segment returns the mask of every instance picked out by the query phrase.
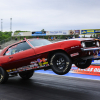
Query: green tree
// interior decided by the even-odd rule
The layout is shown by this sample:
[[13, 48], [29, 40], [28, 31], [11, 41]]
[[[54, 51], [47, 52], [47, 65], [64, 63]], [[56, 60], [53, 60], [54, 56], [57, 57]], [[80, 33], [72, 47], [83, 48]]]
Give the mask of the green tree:
[[42, 29], [42, 31], [41, 29], [42, 33], [46, 30]]
[[1, 32], [0, 30], [0, 41], [8, 38], [11, 37], [11, 33], [13, 32]]

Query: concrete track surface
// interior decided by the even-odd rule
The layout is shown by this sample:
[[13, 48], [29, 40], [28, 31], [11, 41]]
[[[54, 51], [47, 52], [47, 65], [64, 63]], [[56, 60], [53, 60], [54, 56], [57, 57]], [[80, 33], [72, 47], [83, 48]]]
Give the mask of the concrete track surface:
[[23, 80], [18, 76], [9, 78], [7, 83], [5, 84], [0, 84], [0, 100], [100, 100], [100, 81], [86, 79], [74, 78], [64, 76], [56, 75], [43, 74], [39, 73], [35, 73], [31, 79], [27, 80]]

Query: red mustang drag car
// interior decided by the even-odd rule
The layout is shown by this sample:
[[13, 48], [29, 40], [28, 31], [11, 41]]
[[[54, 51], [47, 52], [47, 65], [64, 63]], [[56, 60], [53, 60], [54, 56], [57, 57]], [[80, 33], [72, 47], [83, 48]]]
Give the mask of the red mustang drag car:
[[74, 39], [71, 39], [57, 42], [53, 43], [45, 39], [30, 39], [21, 41], [17, 43], [11, 45], [3, 49], [0, 53], [0, 83], [5, 83], [8, 79], [9, 75], [15, 75], [18, 73], [20, 74], [18, 75], [24, 79], [28, 79], [33, 75], [34, 71], [34, 70], [41, 69], [48, 70], [46, 69], [51, 69], [57, 74], [62, 75], [68, 73], [71, 68], [72, 64], [75, 64], [78, 68], [82, 68], [82, 69], [86, 68], [91, 65], [92, 59], [92, 58], [96, 57], [99, 52], [100, 48], [100, 45], [99, 40], [97, 40], [90, 38], [87, 39], [83, 38], [78, 38]]

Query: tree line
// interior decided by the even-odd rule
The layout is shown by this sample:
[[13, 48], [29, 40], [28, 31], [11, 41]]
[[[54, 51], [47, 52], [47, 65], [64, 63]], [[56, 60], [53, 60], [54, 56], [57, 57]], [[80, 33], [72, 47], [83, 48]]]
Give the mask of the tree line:
[[2, 41], [3, 40], [11, 37], [12, 32], [1, 32], [0, 30], [0, 41]]

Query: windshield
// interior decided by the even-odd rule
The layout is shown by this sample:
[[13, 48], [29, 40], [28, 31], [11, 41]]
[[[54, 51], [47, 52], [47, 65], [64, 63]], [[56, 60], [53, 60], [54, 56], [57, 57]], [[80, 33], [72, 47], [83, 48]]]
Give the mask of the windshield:
[[45, 39], [32, 39], [34, 40], [29, 40], [29, 41], [34, 47], [47, 45], [50, 44], [51, 44], [51, 42]]

